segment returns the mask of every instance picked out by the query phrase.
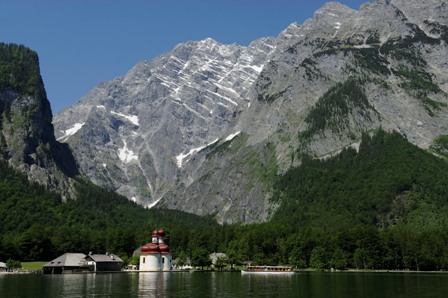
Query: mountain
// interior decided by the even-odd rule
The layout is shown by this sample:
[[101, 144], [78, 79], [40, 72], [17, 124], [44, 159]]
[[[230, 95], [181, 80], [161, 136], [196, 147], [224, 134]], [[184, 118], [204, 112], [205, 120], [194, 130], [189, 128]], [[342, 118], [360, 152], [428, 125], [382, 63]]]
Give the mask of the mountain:
[[56, 116], [54, 122], [57, 139], [70, 145], [83, 173], [98, 184], [106, 186], [143, 205], [169, 207], [199, 214], [213, 214], [221, 222], [258, 222], [267, 220], [279, 206], [270, 199], [275, 181], [291, 168], [300, 165], [303, 154], [325, 159], [348, 147], [358, 148], [362, 135], [380, 127], [387, 131], [397, 131], [410, 142], [424, 149], [437, 148], [447, 133], [448, 82], [446, 57], [448, 32], [446, 3], [441, 0], [419, 1], [371, 1], [354, 10], [336, 2], [328, 3], [302, 24], [292, 24], [276, 37], [260, 39], [247, 46], [223, 45], [211, 39], [180, 44], [171, 51], [152, 60], [139, 63], [122, 78], [100, 84], [78, 102]]
[[264, 65], [266, 58], [273, 49], [274, 38], [266, 38], [253, 42], [248, 48], [237, 45], [223, 45], [211, 39], [178, 45], [174, 50], [151, 61], [145, 61], [138, 64], [124, 77], [100, 84], [90, 92], [77, 104], [63, 111], [55, 117], [54, 124], [58, 140], [70, 144], [83, 172], [94, 182], [111, 188], [142, 204], [149, 205], [169, 190], [184, 164], [202, 147], [214, 143], [234, 127], [240, 117], [241, 113], [249, 104], [247, 93]]
[[0, 43], [0, 159], [7, 162], [10, 166], [26, 174], [30, 180], [35, 181], [43, 185], [48, 189], [62, 193], [63, 199], [73, 197], [73, 191], [71, 178], [79, 174], [76, 163], [67, 144], [61, 144], [55, 140], [51, 108], [47, 98], [42, 79], [40, 75], [39, 63], [37, 54], [24, 46]]

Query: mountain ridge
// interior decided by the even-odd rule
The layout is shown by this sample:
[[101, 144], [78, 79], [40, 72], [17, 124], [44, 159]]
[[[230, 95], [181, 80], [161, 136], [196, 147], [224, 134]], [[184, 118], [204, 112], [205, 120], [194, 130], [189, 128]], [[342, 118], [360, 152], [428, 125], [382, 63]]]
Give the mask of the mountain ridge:
[[[447, 134], [448, 66], [443, 62], [447, 52], [445, 7], [442, 1], [427, 1], [414, 5], [405, 1], [376, 1], [364, 3], [358, 11], [335, 2], [326, 4], [301, 25], [293, 23], [274, 38], [259, 39], [247, 47], [220, 44], [211, 39], [177, 45], [174, 49], [150, 61], [139, 63], [123, 78], [100, 84], [77, 104], [58, 114], [54, 122], [57, 138], [62, 140], [71, 128], [80, 128], [67, 139], [81, 165], [81, 170], [97, 184], [104, 185], [144, 205], [158, 205], [203, 214], [214, 214], [222, 222], [252, 222], [265, 221], [276, 207], [269, 202], [273, 178], [300, 164], [300, 155], [304, 153], [324, 157], [359, 143], [362, 134], [381, 127], [389, 131], [398, 131], [412, 143], [426, 149], [430, 148], [438, 137]], [[435, 8], [430, 15], [417, 10], [423, 5]]]

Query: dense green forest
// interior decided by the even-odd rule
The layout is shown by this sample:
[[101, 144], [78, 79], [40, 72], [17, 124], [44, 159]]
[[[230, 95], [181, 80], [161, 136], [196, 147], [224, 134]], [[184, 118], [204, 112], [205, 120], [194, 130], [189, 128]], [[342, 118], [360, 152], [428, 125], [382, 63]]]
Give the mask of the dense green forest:
[[[4, 162], [0, 162], [0, 259], [17, 259], [22, 261], [43, 260], [50, 260], [55, 257], [66, 252], [91, 252], [103, 253], [107, 251], [129, 256], [140, 246], [149, 241], [152, 228], [163, 227], [172, 232], [167, 235], [182, 246], [186, 240], [182, 237], [190, 231], [199, 230], [219, 226], [213, 219], [185, 213], [180, 211], [157, 209], [146, 209], [113, 192], [107, 191], [80, 178], [76, 181], [77, 199], [62, 202], [59, 195], [46, 191], [42, 186], [28, 181], [26, 176], [11, 169]], [[172, 234], [179, 228], [179, 234]]]
[[0, 90], [16, 90], [23, 94], [28, 94], [32, 95], [40, 90], [39, 85], [43, 84], [40, 74], [39, 65], [39, 61], [37, 53], [30, 49], [22, 45], [0, 43]]
[[224, 252], [228, 257], [220, 262], [225, 265], [238, 264], [248, 261], [259, 264], [284, 264], [321, 269], [335, 268], [437, 270], [448, 270], [448, 163], [411, 144], [398, 133], [387, 133], [379, 129], [372, 136], [364, 135], [358, 150], [346, 149], [332, 159], [320, 160], [304, 157], [301, 165], [278, 177], [272, 199], [279, 207], [270, 222], [259, 224], [218, 225], [211, 217], [201, 217], [178, 211], [162, 209], [145, 209], [112, 192], [108, 192], [82, 179], [77, 180], [78, 199], [61, 203], [58, 195], [46, 192], [41, 186], [28, 182], [25, 176], [0, 163], [0, 259], [35, 260], [49, 260], [65, 252], [114, 252], [128, 259], [136, 248], [149, 241], [151, 229], [162, 227], [167, 230], [167, 239], [174, 257], [184, 261], [189, 257], [194, 265], [205, 266], [210, 264], [208, 253]]
[[373, 107], [370, 105], [362, 87], [362, 83], [354, 79], [350, 79], [342, 83], [339, 83], [331, 88], [322, 96], [321, 96], [316, 104], [310, 111], [305, 121], [308, 125], [307, 129], [299, 134], [300, 139], [305, 142], [310, 140], [314, 135], [322, 133], [327, 129], [329, 129], [336, 133], [344, 132], [348, 127], [348, 117], [356, 108], [363, 117], [370, 118], [369, 111], [374, 111]]
[[[281, 204], [271, 221], [280, 225], [313, 231], [318, 235], [323, 233], [325, 239], [315, 240], [317, 244], [308, 254], [302, 251], [300, 256], [306, 264], [315, 267], [321, 267], [314, 263], [316, 254], [323, 259], [321, 266], [328, 267], [338, 267], [330, 262], [334, 253], [346, 257], [346, 266], [361, 268], [410, 269], [448, 269], [448, 253], [446, 249], [448, 242], [448, 163], [411, 144], [398, 133], [387, 133], [380, 129], [372, 136], [364, 135], [358, 152], [353, 148], [346, 149], [336, 156], [326, 160], [320, 160], [303, 157], [301, 166], [291, 170], [278, 180], [273, 200]], [[325, 254], [321, 251], [314, 251], [320, 247], [325, 247]], [[361, 263], [359, 259], [368, 258]]]
[[352, 148], [345, 149], [335, 157], [327, 160], [320, 160], [303, 157], [301, 167], [291, 170], [279, 180], [276, 186], [276, 193], [273, 200], [279, 200], [283, 203], [275, 215], [274, 220], [296, 226], [321, 226], [346, 228], [354, 225], [361, 224], [385, 228], [396, 225], [414, 227], [419, 229], [444, 228], [448, 226], [446, 216], [448, 212], [448, 163], [411, 144], [396, 132], [389, 134], [379, 129], [372, 137], [364, 135], [358, 152]]

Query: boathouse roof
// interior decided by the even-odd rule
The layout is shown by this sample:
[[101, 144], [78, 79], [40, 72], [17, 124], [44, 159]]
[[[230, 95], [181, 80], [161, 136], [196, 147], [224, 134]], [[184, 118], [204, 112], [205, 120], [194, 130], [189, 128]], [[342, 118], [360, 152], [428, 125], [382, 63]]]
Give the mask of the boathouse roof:
[[43, 267], [81, 267], [85, 265], [85, 259], [86, 255], [81, 253], [66, 253], [44, 265]]
[[86, 256], [85, 255], [85, 259], [90, 259], [95, 262], [98, 263], [111, 263], [109, 262], [118, 263], [123, 263], [123, 260], [119, 257], [117, 255], [111, 254], [90, 254]]

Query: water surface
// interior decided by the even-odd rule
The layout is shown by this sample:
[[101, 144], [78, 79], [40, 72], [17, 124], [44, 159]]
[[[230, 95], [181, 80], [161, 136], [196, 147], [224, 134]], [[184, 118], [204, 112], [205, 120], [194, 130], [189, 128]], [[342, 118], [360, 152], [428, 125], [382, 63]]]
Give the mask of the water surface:
[[435, 298], [448, 298], [448, 274], [424, 273], [325, 273], [317, 272], [275, 276], [269, 275], [255, 275], [235, 273], [204, 272], [182, 273], [139, 273], [74, 274], [54, 275], [22, 275], [0, 274], [0, 297], [113, 297], [274, 297], [315, 297], [319, 298], [340, 297], [373, 297], [416, 298], [428, 297]]

